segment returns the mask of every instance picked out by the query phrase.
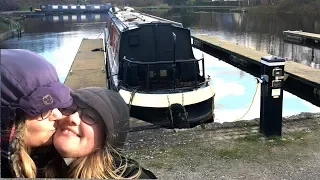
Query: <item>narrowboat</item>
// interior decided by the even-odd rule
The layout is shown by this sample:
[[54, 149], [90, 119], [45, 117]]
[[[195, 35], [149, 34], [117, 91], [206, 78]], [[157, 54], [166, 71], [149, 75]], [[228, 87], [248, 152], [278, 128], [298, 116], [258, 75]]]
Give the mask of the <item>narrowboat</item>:
[[59, 14], [78, 13], [107, 13], [111, 7], [112, 5], [109, 3], [105, 4], [99, 4], [81, 5], [40, 5], [40, 7], [39, 9], [35, 9], [35, 12], [39, 12], [47, 14]]
[[107, 18], [107, 24], [104, 33], [105, 60], [108, 86], [109, 89], [119, 92], [130, 108], [130, 116], [157, 125], [169, 128], [187, 128], [204, 123], [213, 122], [214, 118], [214, 91], [210, 81], [210, 76], [205, 76], [204, 58], [198, 59], [195, 58], [192, 50], [190, 30], [186, 28], [180, 23], [136, 11], [133, 8], [127, 7], [120, 9], [113, 6], [108, 13]]

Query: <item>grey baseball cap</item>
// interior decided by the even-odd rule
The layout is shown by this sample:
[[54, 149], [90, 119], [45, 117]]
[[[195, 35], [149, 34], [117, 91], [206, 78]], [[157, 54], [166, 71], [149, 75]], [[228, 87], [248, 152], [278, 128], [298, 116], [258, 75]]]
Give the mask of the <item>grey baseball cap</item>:
[[31, 51], [22, 49], [0, 49], [1, 73], [1, 118], [2, 124], [6, 123], [14, 118], [16, 109], [20, 109], [30, 115], [38, 115], [46, 111], [56, 108], [64, 108], [69, 107], [72, 103], [71, 90], [61, 82], [59, 80], [55, 67], [43, 57]]

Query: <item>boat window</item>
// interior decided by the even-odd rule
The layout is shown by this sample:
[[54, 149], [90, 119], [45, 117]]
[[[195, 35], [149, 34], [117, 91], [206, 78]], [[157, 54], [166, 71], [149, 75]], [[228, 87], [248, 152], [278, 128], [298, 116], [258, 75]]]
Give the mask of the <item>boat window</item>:
[[41, 8], [43, 8], [43, 9], [47, 7], [44, 5], [42, 5]]
[[81, 9], [86, 9], [86, 7], [84, 6], [80, 6]]
[[86, 20], [87, 19], [86, 15], [81, 15], [81, 20]]
[[52, 6], [53, 9], [58, 9], [58, 6]]
[[94, 6], [95, 9], [100, 9], [100, 6]]
[[59, 16], [53, 16], [53, 21], [59, 21]]
[[72, 20], [75, 21], [77, 20], [77, 16], [76, 15], [72, 15]]
[[71, 9], [76, 9], [76, 6], [71, 6]]
[[63, 9], [68, 9], [68, 6], [62, 6]]
[[154, 78], [154, 71], [149, 71], [149, 76], [150, 78]]
[[101, 16], [100, 14], [96, 14], [94, 17], [95, 20], [100, 20]]
[[167, 70], [160, 70], [160, 76], [163, 77], [167, 76]]
[[135, 46], [139, 45], [139, 36], [137, 35], [129, 35], [129, 45], [131, 46]]

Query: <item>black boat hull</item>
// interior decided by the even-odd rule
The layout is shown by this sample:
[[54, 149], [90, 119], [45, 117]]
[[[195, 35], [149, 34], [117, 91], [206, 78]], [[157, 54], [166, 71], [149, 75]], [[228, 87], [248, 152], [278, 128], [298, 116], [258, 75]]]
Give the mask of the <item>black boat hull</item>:
[[[169, 108], [161, 108], [141, 107], [132, 105], [130, 109], [130, 113], [131, 117], [133, 117], [153, 124], [168, 128], [179, 128], [176, 124], [172, 122], [170, 117], [169, 114]], [[206, 100], [202, 102], [185, 106], [184, 106], [188, 115], [187, 116], [187, 121], [191, 128], [192, 127], [193, 127], [200, 124], [213, 122], [214, 118], [214, 95], [213, 97]]]

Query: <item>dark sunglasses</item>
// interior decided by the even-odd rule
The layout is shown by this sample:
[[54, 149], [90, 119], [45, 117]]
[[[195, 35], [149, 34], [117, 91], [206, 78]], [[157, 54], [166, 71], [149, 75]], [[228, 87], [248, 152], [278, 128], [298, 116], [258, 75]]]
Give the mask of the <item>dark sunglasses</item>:
[[92, 125], [97, 123], [98, 122], [94, 118], [89, 115], [90, 113], [90, 109], [88, 108], [81, 108], [77, 106], [73, 106], [75, 105], [71, 106], [67, 108], [59, 108], [60, 111], [63, 115], [68, 116], [69, 116], [77, 112], [78, 112], [80, 117], [83, 122], [89, 125]]

